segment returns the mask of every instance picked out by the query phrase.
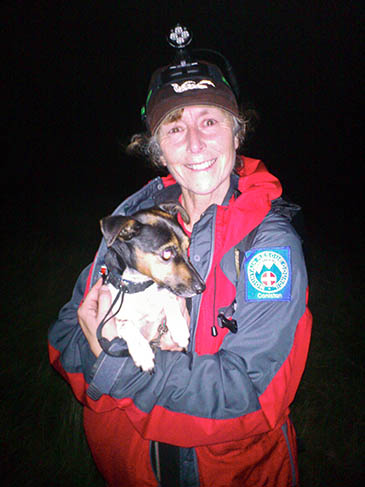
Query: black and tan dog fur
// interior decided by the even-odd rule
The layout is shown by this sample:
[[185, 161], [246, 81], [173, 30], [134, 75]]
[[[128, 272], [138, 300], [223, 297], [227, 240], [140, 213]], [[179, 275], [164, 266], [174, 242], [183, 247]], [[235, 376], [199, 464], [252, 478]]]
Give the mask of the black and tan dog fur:
[[[146, 371], [151, 371], [154, 367], [154, 354], [149, 342], [155, 339], [162, 324], [166, 324], [171, 341], [183, 349], [187, 348], [189, 337], [188, 325], [181, 311], [177, 297], [191, 297], [204, 291], [205, 285], [187, 257], [189, 239], [176, 220], [178, 211], [186, 223], [190, 220], [183, 207], [175, 202], [140, 211], [132, 216], [115, 215], [106, 217], [101, 220], [101, 228], [109, 250], [106, 257], [106, 263], [110, 271], [122, 274], [122, 279], [134, 282], [141, 282], [152, 279], [155, 283], [142, 292], [134, 294], [125, 294], [123, 304], [116, 317], [118, 335], [126, 341], [129, 351], [137, 366]], [[117, 292], [116, 288], [109, 286], [114, 300]]]

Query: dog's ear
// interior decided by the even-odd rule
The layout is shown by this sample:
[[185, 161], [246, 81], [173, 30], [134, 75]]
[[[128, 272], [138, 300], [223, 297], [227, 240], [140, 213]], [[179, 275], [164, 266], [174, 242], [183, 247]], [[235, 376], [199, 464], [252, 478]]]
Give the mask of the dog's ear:
[[130, 240], [141, 232], [142, 224], [133, 218], [119, 215], [114, 216], [108, 216], [103, 218], [100, 222], [101, 230], [106, 241], [108, 247], [111, 247], [117, 238], [118, 236], [124, 240]]
[[123, 259], [113, 248], [109, 248], [105, 255], [104, 260], [105, 265], [107, 266], [108, 270], [114, 274], [123, 274], [124, 271], [126, 267], [126, 265]]
[[184, 207], [179, 203], [175, 201], [171, 202], [169, 202], [163, 203], [159, 205], [159, 208], [164, 211], [177, 218], [177, 214], [180, 213], [182, 218], [184, 222], [188, 224], [190, 222], [190, 218]]

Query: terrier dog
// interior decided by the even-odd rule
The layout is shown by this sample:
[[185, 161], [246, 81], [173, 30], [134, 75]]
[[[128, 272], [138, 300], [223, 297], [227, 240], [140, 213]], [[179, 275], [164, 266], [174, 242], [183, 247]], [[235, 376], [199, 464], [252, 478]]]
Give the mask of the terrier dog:
[[137, 212], [132, 216], [107, 216], [100, 221], [102, 232], [107, 244], [108, 250], [105, 259], [105, 263], [111, 276], [122, 276], [107, 280], [114, 301], [121, 286], [124, 291], [113, 307], [112, 313], [121, 305], [115, 317], [118, 336], [126, 341], [129, 352], [137, 367], [150, 372], [154, 370], [154, 348], [158, 345], [163, 333], [167, 334], [164, 338], [165, 343], [174, 342], [182, 349], [187, 349], [189, 338], [189, 328], [180, 308], [178, 297], [188, 298], [203, 292], [206, 285], [189, 261], [187, 254], [189, 239], [177, 221], [177, 214], [180, 213], [184, 222], [189, 223], [189, 216], [180, 204], [173, 202]]

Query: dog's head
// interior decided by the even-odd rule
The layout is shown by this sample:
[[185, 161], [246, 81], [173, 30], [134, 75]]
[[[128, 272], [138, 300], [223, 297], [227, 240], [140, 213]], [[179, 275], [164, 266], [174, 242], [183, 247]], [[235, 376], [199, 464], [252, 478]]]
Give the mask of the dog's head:
[[126, 266], [134, 269], [154, 280], [160, 286], [166, 288], [178, 296], [189, 297], [204, 291], [205, 285], [197, 272], [189, 261], [187, 254], [189, 239], [182, 229], [177, 220], [177, 214], [180, 213], [184, 221], [188, 224], [189, 218], [184, 208], [176, 202], [164, 204], [147, 210], [143, 210], [130, 217], [118, 215], [105, 217], [101, 221], [101, 229], [107, 244], [116, 254], [116, 260], [121, 260]]

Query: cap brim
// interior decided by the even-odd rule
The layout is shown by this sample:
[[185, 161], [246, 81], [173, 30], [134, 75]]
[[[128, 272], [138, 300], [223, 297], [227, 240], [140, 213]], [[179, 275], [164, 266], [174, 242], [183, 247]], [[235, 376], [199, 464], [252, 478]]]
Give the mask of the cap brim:
[[209, 87], [205, 89], [192, 89], [181, 93], [177, 93], [172, 89], [171, 85], [166, 86], [157, 92], [150, 101], [147, 111], [147, 123], [152, 134], [155, 133], [163, 121], [169, 114], [178, 109], [194, 105], [209, 105], [223, 109], [235, 115], [239, 114], [237, 102], [233, 93], [224, 83], [215, 83], [214, 87]]

